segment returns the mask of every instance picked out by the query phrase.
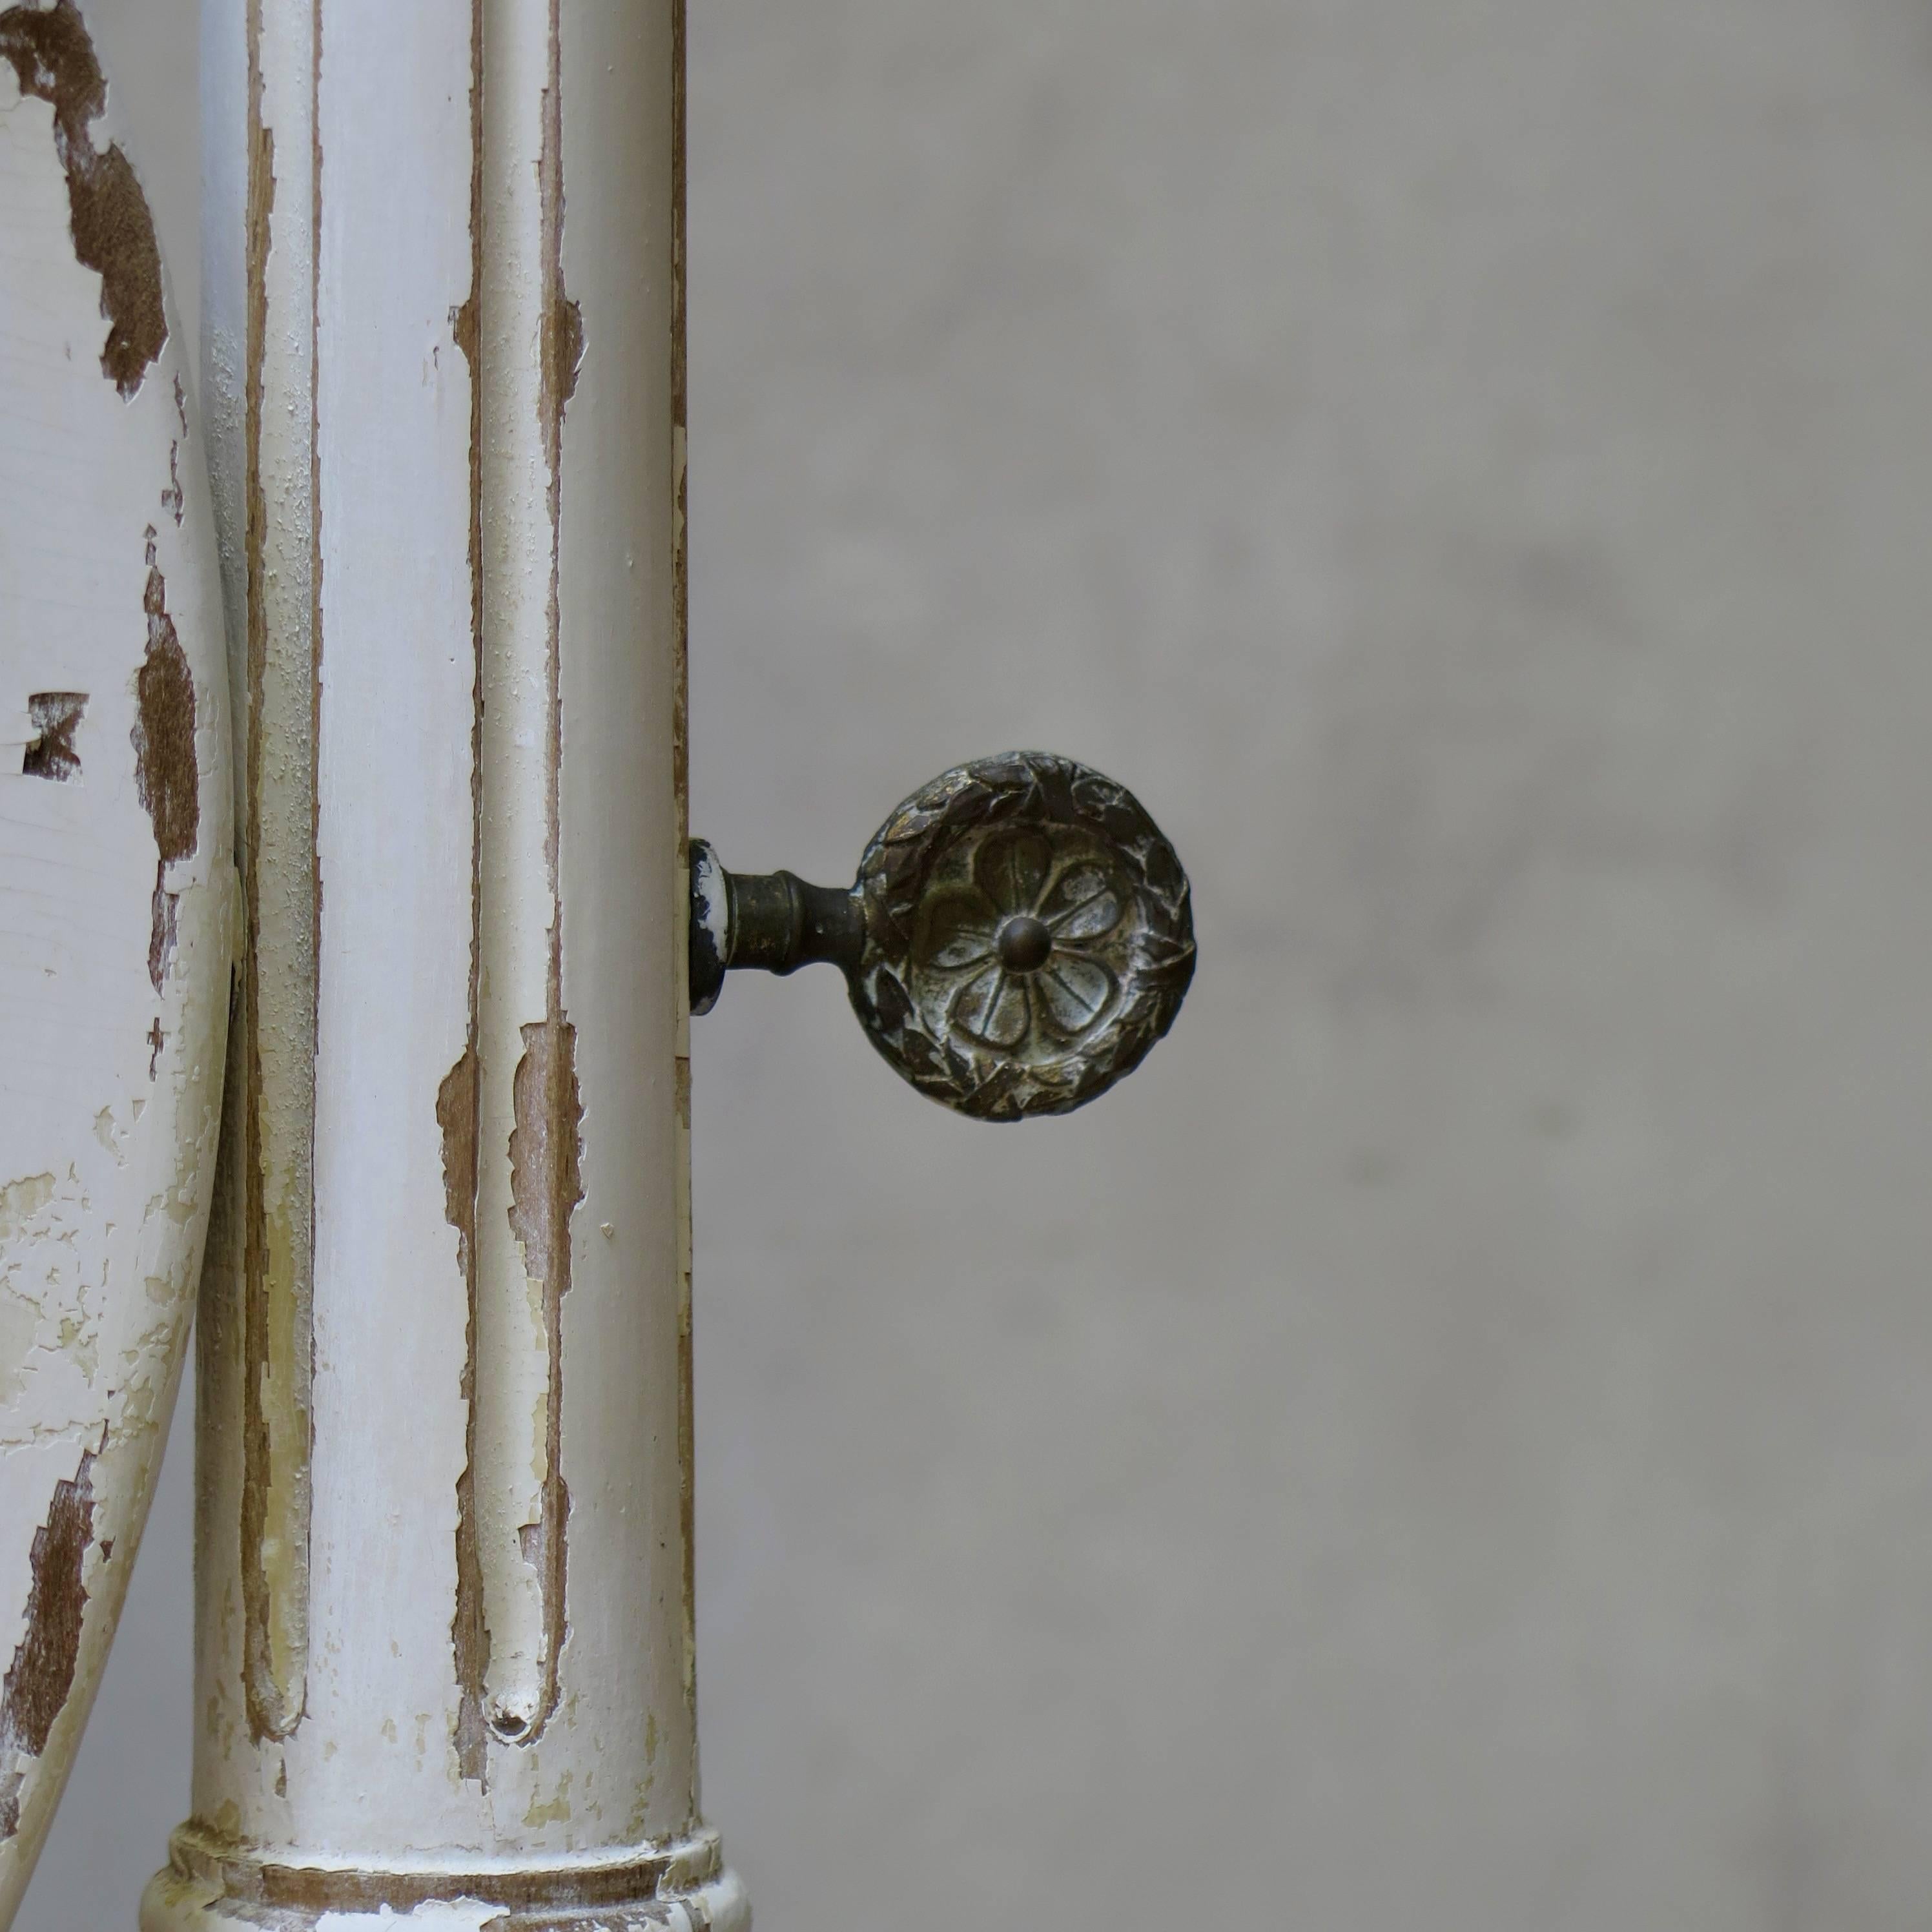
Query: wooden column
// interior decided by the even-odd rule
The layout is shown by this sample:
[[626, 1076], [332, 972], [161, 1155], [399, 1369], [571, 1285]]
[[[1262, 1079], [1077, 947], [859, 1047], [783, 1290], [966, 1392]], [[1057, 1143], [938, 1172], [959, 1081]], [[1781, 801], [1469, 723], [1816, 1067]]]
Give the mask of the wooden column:
[[143, 1905], [146, 1928], [356, 1926], [415, 1912], [439, 1926], [743, 1927], [749, 1913], [698, 1814], [692, 1618], [688, 1120], [680, 879], [684, 828], [681, 10], [675, 0], [205, 0], [206, 399], [233, 661], [247, 949], [232, 1034], [225, 1139], [200, 1322], [195, 1810]]

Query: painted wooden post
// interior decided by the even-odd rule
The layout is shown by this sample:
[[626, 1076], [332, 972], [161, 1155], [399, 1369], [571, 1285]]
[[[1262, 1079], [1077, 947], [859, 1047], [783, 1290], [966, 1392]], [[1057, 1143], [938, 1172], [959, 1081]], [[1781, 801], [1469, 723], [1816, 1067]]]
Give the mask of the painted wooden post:
[[70, 0], [0, 6], [0, 1928], [10, 1923], [52, 1815], [101, 1675], [145, 1520], [172, 1407], [200, 1261], [217, 1134], [235, 903], [225, 664], [207, 493], [148, 202], [116, 134], [111, 100], [82, 14]]
[[692, 1621], [684, 892], [681, 11], [676, 0], [205, 0], [206, 390], [237, 699], [246, 952], [232, 1035], [224, 1144], [200, 1328], [197, 1715], [194, 1810], [142, 1906], [148, 1930], [420, 1922], [440, 1926], [745, 1927], [749, 1912], [698, 1810]]

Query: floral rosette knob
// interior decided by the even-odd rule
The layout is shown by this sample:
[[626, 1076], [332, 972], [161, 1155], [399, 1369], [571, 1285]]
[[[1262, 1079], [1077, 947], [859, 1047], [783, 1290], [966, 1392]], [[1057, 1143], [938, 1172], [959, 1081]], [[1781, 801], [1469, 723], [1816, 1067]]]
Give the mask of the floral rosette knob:
[[1070, 1111], [1130, 1072], [1173, 1022], [1192, 976], [1195, 956], [1188, 881], [1170, 844], [1129, 792], [1091, 769], [1051, 754], [1015, 753], [956, 768], [909, 798], [880, 829], [861, 863], [856, 889], [866, 907], [866, 952], [852, 982], [854, 1005], [874, 1043], [914, 1086], [962, 1112], [992, 1120]]
[[1118, 1003], [1122, 971], [1131, 967], [1115, 940], [1124, 926], [1124, 900], [1103, 856], [1071, 841], [1060, 848], [1036, 829], [998, 830], [978, 839], [970, 859], [970, 880], [959, 888], [935, 895], [923, 908], [912, 949], [913, 982], [943, 1010], [949, 1030], [992, 1054], [1036, 1061], [1062, 1055], [1102, 1024]]
[[688, 986], [692, 1012], [711, 1010], [730, 970], [751, 967], [783, 975], [817, 960], [838, 966], [863, 1028], [884, 1058], [922, 1094], [968, 1116], [998, 1121], [1072, 1111], [1130, 1072], [1172, 1024], [1191, 980], [1195, 959], [1189, 883], [1172, 846], [1130, 793], [1095, 770], [1054, 754], [1018, 752], [954, 768], [904, 801], [868, 844], [850, 889], [815, 886], [788, 872], [744, 875], [727, 871], [703, 841], [692, 843]]

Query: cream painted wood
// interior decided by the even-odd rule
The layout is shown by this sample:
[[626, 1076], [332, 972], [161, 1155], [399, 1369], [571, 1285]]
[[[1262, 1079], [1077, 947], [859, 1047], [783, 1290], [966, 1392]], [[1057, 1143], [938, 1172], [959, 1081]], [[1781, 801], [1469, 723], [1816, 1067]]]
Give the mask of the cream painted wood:
[[0, 1928], [10, 1923], [52, 1815], [100, 1677], [146, 1516], [179, 1376], [200, 1262], [218, 1126], [236, 901], [221, 615], [205, 473], [145, 196], [124, 154], [82, 16], [71, 4], [0, 8]]
[[742, 1928], [749, 1914], [698, 1814], [691, 1616], [688, 1242], [680, 896], [683, 833], [680, 19], [670, 0], [568, 8], [551, 0], [206, 0], [206, 371], [237, 690], [249, 934], [199, 1345], [198, 1643], [194, 1812], [142, 1906], [148, 1928], [428, 1924], [543, 1928], [588, 1906], [598, 1925]]

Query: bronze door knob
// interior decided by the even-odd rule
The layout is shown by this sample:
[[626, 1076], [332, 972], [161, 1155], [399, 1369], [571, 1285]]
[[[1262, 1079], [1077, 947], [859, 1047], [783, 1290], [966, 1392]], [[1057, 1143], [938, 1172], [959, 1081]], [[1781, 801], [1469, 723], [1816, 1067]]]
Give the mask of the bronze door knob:
[[905, 1079], [932, 1098], [976, 1118], [1005, 1120], [1072, 1111], [1132, 1071], [1174, 1022], [1196, 963], [1188, 880], [1171, 844], [1130, 793], [1096, 770], [1052, 754], [1014, 752], [948, 770], [902, 802], [870, 841], [850, 888], [814, 887], [787, 872], [760, 876], [729, 873], [701, 840], [692, 842], [689, 972], [692, 1011], [701, 1014], [716, 1004], [728, 970], [754, 967], [782, 974], [818, 959], [844, 972], [854, 1008], [872, 1044]]

